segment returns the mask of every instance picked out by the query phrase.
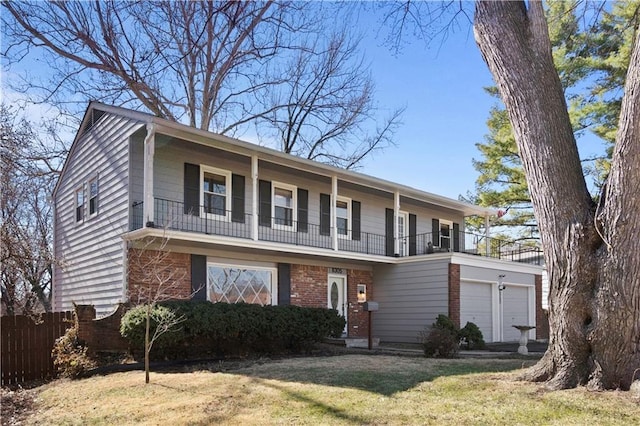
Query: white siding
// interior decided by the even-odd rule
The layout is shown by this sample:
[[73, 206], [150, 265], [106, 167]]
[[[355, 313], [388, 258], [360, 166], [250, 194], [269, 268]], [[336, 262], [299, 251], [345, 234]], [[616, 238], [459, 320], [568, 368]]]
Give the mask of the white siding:
[[[129, 214], [128, 186], [129, 180], [128, 175], [129, 135], [141, 126], [139, 122], [106, 113], [92, 128], [79, 138], [70, 153], [55, 196], [56, 215], [55, 224], [55, 254], [57, 263], [54, 269], [54, 309], [59, 310], [70, 310], [74, 302], [80, 304], [94, 304], [99, 315], [104, 315], [114, 308], [118, 302], [123, 301], [123, 245], [120, 235], [128, 230]], [[83, 222], [76, 222], [75, 211], [75, 190], [89, 181], [96, 173], [99, 177], [98, 214], [92, 217], [88, 217], [88, 196], [85, 195], [85, 217]]]
[[[156, 135], [156, 147], [154, 163], [154, 197], [184, 203], [184, 163], [200, 164], [230, 171], [245, 176], [245, 213], [252, 213], [252, 187], [250, 158], [227, 153], [198, 144], [161, 135]], [[329, 177], [316, 175], [291, 169], [287, 169], [260, 161], [259, 179], [278, 182], [295, 186], [309, 191], [308, 219], [310, 224], [319, 226], [320, 208], [320, 193], [331, 194], [331, 181]], [[393, 194], [362, 190], [354, 185], [339, 182], [338, 195], [361, 202], [361, 232], [379, 235], [379, 239], [372, 239], [372, 244], [379, 244], [384, 254], [385, 208], [393, 208]], [[432, 219], [447, 219], [462, 225], [464, 221], [462, 214], [449, 210], [432, 207], [428, 207], [424, 204], [401, 202], [401, 210], [417, 215], [417, 234], [431, 233]], [[131, 154], [140, 159], [133, 161], [132, 176], [142, 176], [141, 140], [133, 142], [136, 147]], [[141, 187], [131, 194], [142, 197]], [[134, 180], [133, 185], [139, 186]]]
[[393, 265], [375, 266], [374, 271], [373, 300], [379, 302], [379, 311], [373, 314], [373, 335], [383, 341], [417, 343], [419, 334], [434, 323], [439, 314], [448, 315], [448, 260], [437, 260]]

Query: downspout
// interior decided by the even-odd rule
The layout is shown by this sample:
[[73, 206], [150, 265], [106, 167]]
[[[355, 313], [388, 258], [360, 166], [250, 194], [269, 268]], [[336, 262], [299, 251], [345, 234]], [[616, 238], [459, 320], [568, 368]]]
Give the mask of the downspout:
[[144, 156], [143, 199], [143, 221], [145, 227], [154, 227], [154, 199], [153, 186], [154, 184], [153, 177], [155, 146], [155, 131], [156, 127], [154, 123], [148, 123], [146, 128], [147, 130], [147, 134], [144, 140]]

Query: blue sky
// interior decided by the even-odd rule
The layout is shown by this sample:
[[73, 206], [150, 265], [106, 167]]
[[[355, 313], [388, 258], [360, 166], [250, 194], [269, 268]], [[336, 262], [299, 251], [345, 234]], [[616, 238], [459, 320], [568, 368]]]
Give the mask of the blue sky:
[[376, 84], [376, 98], [381, 108], [393, 109], [398, 106], [406, 106], [401, 126], [395, 137], [397, 145], [377, 154], [365, 162], [361, 172], [453, 198], [474, 190], [477, 173], [472, 165], [472, 158], [480, 158], [474, 143], [482, 142], [487, 131], [486, 122], [491, 106], [496, 105], [496, 100], [484, 92], [483, 88], [494, 83], [474, 41], [472, 31], [468, 28], [449, 35], [446, 40], [428, 47], [421, 41], [415, 41], [404, 47], [401, 53], [396, 55], [370, 32], [364, 40], [365, 53], [371, 64], [372, 76]]

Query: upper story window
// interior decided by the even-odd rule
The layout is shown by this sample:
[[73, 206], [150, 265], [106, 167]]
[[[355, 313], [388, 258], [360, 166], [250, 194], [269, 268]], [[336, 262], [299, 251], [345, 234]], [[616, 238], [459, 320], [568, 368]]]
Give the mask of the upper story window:
[[344, 237], [348, 237], [349, 233], [351, 212], [351, 200], [347, 198], [343, 197], [338, 197], [336, 203], [336, 225], [337, 231], [339, 236]]
[[97, 176], [89, 182], [89, 216], [95, 216], [98, 212], [98, 195], [99, 191], [98, 180]]
[[440, 219], [439, 224], [440, 222], [439, 239], [440, 237], [439, 246], [442, 248], [447, 250], [451, 248], [452, 230], [454, 224], [450, 221]]
[[286, 228], [293, 227], [294, 223], [296, 220], [296, 187], [289, 185], [277, 183], [273, 183], [273, 209], [274, 227], [282, 227]]
[[76, 222], [82, 222], [84, 218], [84, 190], [81, 186], [81, 188], [77, 189], [75, 193], [75, 206]]
[[230, 189], [231, 175], [228, 171], [201, 166], [201, 178], [202, 186], [201, 203], [204, 215], [212, 215], [220, 217], [228, 217], [227, 211], [230, 211], [230, 202], [231, 204]]

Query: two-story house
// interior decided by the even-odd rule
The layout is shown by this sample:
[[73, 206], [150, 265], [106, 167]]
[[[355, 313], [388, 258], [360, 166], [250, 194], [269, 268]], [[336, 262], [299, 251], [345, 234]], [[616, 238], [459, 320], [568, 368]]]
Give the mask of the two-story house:
[[164, 251], [163, 267], [178, 271], [173, 297], [218, 301], [327, 307], [336, 309], [347, 319], [346, 336], [367, 336], [367, 313], [363, 312], [362, 301], [376, 300], [380, 308], [373, 316], [373, 335], [385, 341], [416, 341], [416, 336], [440, 314], [447, 314], [457, 323], [476, 322], [488, 341], [516, 340], [520, 334], [511, 325], [534, 325], [541, 317], [541, 267], [530, 263], [531, 252], [505, 246], [487, 236], [464, 233], [465, 216], [491, 217], [494, 211], [384, 180], [323, 164], [142, 113], [94, 102], [89, 105], [54, 192], [56, 265], [54, 272], [53, 301], [55, 310], [71, 309], [72, 303], [93, 304], [99, 315], [107, 315], [121, 302], [126, 302], [140, 281], [140, 268], [131, 264], [143, 254]]

